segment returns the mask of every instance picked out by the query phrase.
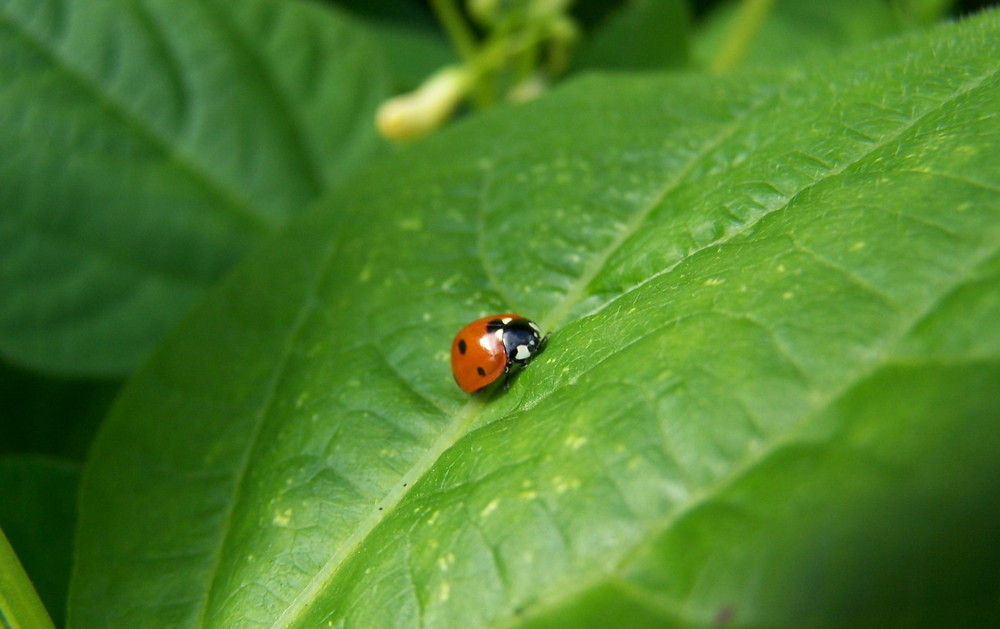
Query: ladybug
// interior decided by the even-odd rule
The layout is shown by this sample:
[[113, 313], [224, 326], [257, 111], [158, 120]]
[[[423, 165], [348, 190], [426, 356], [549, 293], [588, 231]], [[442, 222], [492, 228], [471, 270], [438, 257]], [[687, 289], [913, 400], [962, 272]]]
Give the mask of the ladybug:
[[543, 350], [547, 337], [542, 337], [541, 330], [536, 323], [517, 314], [508, 313], [494, 315], [475, 320], [461, 329], [454, 338], [451, 348], [451, 362], [453, 375], [460, 388], [467, 393], [474, 393], [496, 381], [514, 367], [524, 367]]

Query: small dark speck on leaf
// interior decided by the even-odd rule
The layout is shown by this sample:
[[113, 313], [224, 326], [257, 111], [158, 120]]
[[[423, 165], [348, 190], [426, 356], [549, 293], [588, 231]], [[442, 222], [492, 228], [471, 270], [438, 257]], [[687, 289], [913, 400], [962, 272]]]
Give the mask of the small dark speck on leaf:
[[729, 605], [726, 605], [719, 608], [716, 613], [714, 621], [715, 626], [724, 627], [730, 624], [734, 616], [734, 611], [733, 607]]

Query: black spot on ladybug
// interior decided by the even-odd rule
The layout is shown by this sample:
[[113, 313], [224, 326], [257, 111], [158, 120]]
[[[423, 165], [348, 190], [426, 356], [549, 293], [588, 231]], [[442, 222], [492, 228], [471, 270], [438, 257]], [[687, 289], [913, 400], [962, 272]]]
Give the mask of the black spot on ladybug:
[[464, 339], [460, 339], [457, 344], [460, 354], [464, 355], [466, 353], [467, 349], [467, 345]]
[[486, 372], [484, 368], [482, 367], [477, 367], [477, 372], [479, 376], [484, 377], [486, 376]]
[[505, 323], [500, 319], [493, 319], [488, 322], [486, 326], [487, 327], [487, 331], [492, 333], [503, 328]]

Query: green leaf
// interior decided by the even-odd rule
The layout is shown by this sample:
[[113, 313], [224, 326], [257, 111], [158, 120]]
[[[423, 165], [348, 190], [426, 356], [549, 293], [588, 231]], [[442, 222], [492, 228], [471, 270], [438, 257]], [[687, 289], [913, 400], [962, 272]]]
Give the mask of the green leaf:
[[191, 304], [261, 236], [275, 231], [318, 196], [343, 182], [376, 147], [371, 121], [375, 105], [387, 92], [379, 55], [360, 26], [330, 9], [306, 2], [194, 0], [3, 0], [0, 4], [0, 219], [0, 350], [11, 361], [56, 373], [112, 375], [127, 373]]
[[[900, 33], [903, 26], [897, 13], [885, 0], [841, 0], [835, 3], [824, 0], [776, 0], [759, 31], [749, 42], [740, 60], [744, 66], [761, 68], [786, 65], [811, 55], [826, 54], [849, 46], [870, 42]], [[716, 9], [701, 27], [694, 40], [693, 55], [703, 66], [709, 65], [725, 45], [727, 38], [736, 36], [742, 26], [734, 22], [740, 17], [736, 2], [729, 2]]]
[[[51, 626], [49, 614], [58, 626], [63, 626], [71, 560], [72, 534], [75, 517], [75, 498], [79, 472], [78, 464], [52, 458], [36, 456], [1, 456], [0, 464], [0, 548], [0, 600], [0, 622], [5, 627], [22, 627], [29, 629], [43, 626], [42, 621]], [[23, 572], [10, 551], [10, 546], [17, 553]], [[21, 623], [10, 622], [10, 611]]]
[[632, 0], [598, 26], [594, 33], [587, 37], [579, 54], [574, 60], [575, 69], [661, 70], [682, 67], [688, 62], [689, 22], [687, 3], [681, 0]]
[[[588, 78], [528, 106], [489, 113], [384, 160], [233, 273], [127, 387], [99, 436], [84, 475], [70, 616], [74, 626], [463, 627], [586, 626], [902, 626], [985, 625], [996, 615], [1000, 470], [1000, 205], [1000, 65], [989, 44], [1000, 38], [999, 13], [808, 65], [789, 76]], [[467, 397], [450, 381], [447, 347], [457, 328], [479, 315], [506, 310], [530, 316], [551, 332], [547, 350], [503, 392]]]

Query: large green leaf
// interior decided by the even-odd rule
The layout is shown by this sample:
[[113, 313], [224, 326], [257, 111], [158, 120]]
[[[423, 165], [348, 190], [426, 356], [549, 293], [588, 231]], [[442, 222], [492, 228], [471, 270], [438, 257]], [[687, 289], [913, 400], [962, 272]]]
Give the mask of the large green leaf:
[[[385, 160], [234, 273], [127, 388], [99, 436], [84, 475], [70, 616], [73, 626], [470, 627], [573, 626], [939, 626], [957, 620], [982, 624], [997, 611], [1000, 419], [1000, 63], [991, 45], [1000, 39], [1000, 14], [995, 14], [801, 68], [791, 78], [588, 78], [528, 106], [486, 115]], [[504, 392], [470, 398], [454, 387], [447, 367], [450, 335], [476, 315], [510, 310], [534, 317], [551, 333], [548, 349]]]
[[379, 56], [360, 26], [328, 8], [305, 2], [270, 0], [1, 0], [0, 5], [0, 254], [0, 352], [16, 362], [60, 373], [118, 374], [127, 372], [205, 289], [263, 234], [271, 233], [322, 193], [341, 183], [376, 146], [370, 120], [387, 87]]

